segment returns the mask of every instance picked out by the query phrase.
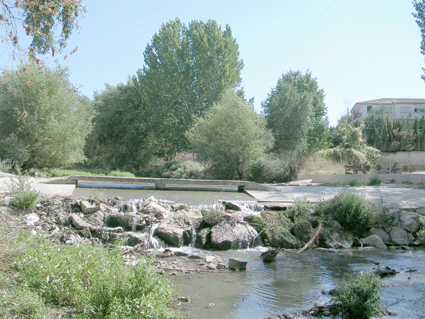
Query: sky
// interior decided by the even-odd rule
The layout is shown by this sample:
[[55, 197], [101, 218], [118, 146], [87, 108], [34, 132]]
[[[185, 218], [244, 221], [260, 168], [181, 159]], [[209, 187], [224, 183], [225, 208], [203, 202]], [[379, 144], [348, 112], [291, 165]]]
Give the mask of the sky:
[[[78, 45], [78, 51], [66, 60], [60, 59], [60, 64], [68, 67], [71, 81], [83, 95], [93, 98], [95, 92], [103, 91], [106, 84], [114, 86], [125, 82], [144, 65], [143, 53], [147, 45], [165, 22], [178, 18], [187, 25], [192, 20], [205, 21], [213, 19], [224, 29], [228, 23], [239, 46], [240, 59], [245, 63], [241, 75], [246, 98], [254, 97], [255, 110], [261, 114], [261, 104], [276, 85], [280, 77], [291, 70], [311, 73], [325, 93], [325, 102], [331, 126], [336, 126], [337, 122], [356, 102], [384, 98], [425, 98], [425, 82], [421, 79], [422, 69], [425, 65], [424, 58], [420, 53], [421, 34], [412, 14], [413, 10], [412, 0], [217, 0], [213, 1], [195, 0], [131, 0], [109, 1], [83, 0], [87, 11], [79, 22], [80, 31], [73, 34], [68, 44], [70, 50]], [[4, 67], [8, 60], [3, 52], [0, 56], [0, 65]], [[47, 58], [48, 63], [53, 64], [53, 58]]]

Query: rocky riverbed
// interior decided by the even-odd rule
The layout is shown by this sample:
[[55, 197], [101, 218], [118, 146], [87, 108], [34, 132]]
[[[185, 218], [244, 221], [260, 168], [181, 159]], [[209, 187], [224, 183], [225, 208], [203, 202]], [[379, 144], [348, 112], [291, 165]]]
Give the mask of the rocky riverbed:
[[[0, 212], [3, 222], [12, 228], [26, 229], [55, 241], [71, 245], [80, 242], [107, 245], [119, 243], [123, 250], [129, 264], [137, 263], [141, 255], [155, 254], [154, 263], [158, 271], [165, 274], [178, 276], [202, 273], [221, 273], [229, 271], [227, 260], [223, 260], [216, 251], [229, 251], [262, 245], [261, 239], [270, 245], [280, 249], [290, 251], [299, 249], [310, 240], [319, 226], [319, 222], [314, 218], [302, 221], [292, 227], [284, 237], [279, 240], [266, 232], [258, 232], [255, 227], [257, 220], [272, 214], [273, 210], [253, 211], [236, 202], [207, 207], [191, 207], [184, 204], [164, 202], [151, 198], [141, 200], [99, 199], [92, 198], [80, 199], [68, 197], [57, 197], [43, 198], [31, 212], [21, 212], [15, 209], [10, 196], [1, 196], [0, 201]], [[369, 236], [359, 239], [343, 229], [335, 220], [325, 223], [319, 237], [313, 241], [311, 248], [322, 249], [328, 252], [338, 254], [348, 254], [352, 251], [377, 249], [396, 253], [424, 246], [425, 242], [422, 219], [425, 211], [423, 208], [404, 210], [390, 210], [386, 212], [386, 223], [381, 223], [380, 227], [371, 228]], [[198, 254], [186, 248], [190, 246], [208, 250], [208, 254]], [[311, 309], [311, 313], [327, 310], [318, 303], [316, 309]], [[258, 250], [258, 256], [265, 250]], [[181, 302], [188, 301], [183, 298]], [[279, 315], [284, 318], [284, 314]]]

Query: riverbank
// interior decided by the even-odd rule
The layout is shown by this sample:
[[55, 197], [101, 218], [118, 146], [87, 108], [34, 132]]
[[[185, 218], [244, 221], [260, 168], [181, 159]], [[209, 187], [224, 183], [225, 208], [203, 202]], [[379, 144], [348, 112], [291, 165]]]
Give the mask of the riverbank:
[[[409, 278], [394, 282], [395, 288], [388, 298], [396, 303], [384, 303], [398, 311], [403, 319], [404, 313], [417, 315], [422, 309], [412, 312], [412, 306], [408, 300], [424, 289], [423, 269], [417, 266], [416, 261], [424, 262], [423, 250], [407, 247], [418, 239], [416, 228], [410, 232], [415, 234], [412, 239], [408, 235], [410, 231], [405, 230], [407, 243], [394, 243], [389, 230], [385, 249], [365, 248], [369, 243], [361, 245], [353, 240], [347, 248], [347, 237], [336, 237], [332, 234], [342, 233], [335, 223], [330, 227], [333, 231], [328, 237], [333, 241], [327, 243], [326, 250], [314, 249], [297, 254], [298, 249], [282, 249], [275, 263], [265, 264], [259, 257], [266, 248], [259, 246], [247, 249], [258, 235], [254, 235], [243, 215], [247, 215], [243, 207], [239, 211], [237, 205], [229, 205], [224, 212], [226, 217], [215, 222], [205, 221], [205, 214], [182, 203], [162, 203], [153, 199], [126, 201], [109, 198], [100, 198], [45, 197], [32, 212], [18, 212], [11, 205], [11, 197], [3, 196], [1, 210], [3, 217], [10, 217], [8, 226], [25, 229], [56, 242], [72, 245], [84, 242], [109, 246], [118, 240], [124, 244], [123, 248], [128, 264], [136, 263], [140, 256], [152, 253], [152, 248], [163, 240], [169, 246], [178, 246], [170, 251], [156, 250], [157, 255], [154, 261], [157, 271], [165, 275], [182, 288], [181, 299], [177, 302], [183, 310], [196, 315], [192, 318], [222, 318], [230, 314], [235, 318], [252, 318], [242, 307], [256, 313], [255, 318], [263, 318], [270, 314], [282, 313], [282, 309], [298, 311], [308, 309], [317, 301], [329, 302], [330, 296], [321, 295], [321, 291], [333, 289], [346, 279], [379, 263], [382, 267], [391, 266], [402, 275], [409, 269], [414, 270]], [[400, 215], [401, 209], [392, 207], [390, 219], [398, 223], [390, 227], [402, 229], [412, 227], [403, 221], [405, 214]], [[232, 271], [228, 269], [229, 258], [248, 260], [248, 268], [244, 271]], [[198, 249], [193, 247], [197, 237], [201, 238], [201, 245], [208, 244], [210, 248]], [[276, 186], [276, 192], [288, 197], [287, 186]], [[403, 298], [398, 303], [397, 290], [402, 285], [406, 287]], [[233, 240], [234, 244], [227, 244], [230, 234], [235, 234], [242, 230]], [[416, 207], [414, 213], [422, 216], [422, 207]], [[224, 247], [225, 250], [211, 250], [211, 247]], [[260, 211], [248, 213], [262, 217]], [[287, 300], [288, 293], [297, 298]], [[222, 287], [229, 287], [229, 296]], [[374, 236], [386, 237], [381, 233]], [[197, 227], [203, 222], [207, 222], [201, 227]], [[303, 194], [301, 187], [298, 194]], [[214, 233], [221, 234], [215, 238]], [[186, 304], [187, 297], [191, 302]], [[291, 200], [295, 200], [293, 192]]]

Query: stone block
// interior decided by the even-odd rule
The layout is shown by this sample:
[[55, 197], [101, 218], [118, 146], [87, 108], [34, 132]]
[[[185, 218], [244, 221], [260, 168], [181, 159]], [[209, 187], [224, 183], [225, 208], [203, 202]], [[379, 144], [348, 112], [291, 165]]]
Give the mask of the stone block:
[[229, 258], [229, 264], [228, 268], [230, 269], [237, 270], [246, 270], [246, 267], [248, 262], [239, 259], [233, 258]]

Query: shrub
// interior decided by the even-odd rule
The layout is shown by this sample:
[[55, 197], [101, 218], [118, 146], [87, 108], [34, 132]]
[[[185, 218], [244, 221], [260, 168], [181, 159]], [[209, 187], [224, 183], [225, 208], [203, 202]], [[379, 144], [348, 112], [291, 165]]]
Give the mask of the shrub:
[[375, 175], [371, 177], [368, 184], [370, 186], [377, 186], [381, 185], [382, 181], [382, 179], [378, 176]]
[[331, 217], [337, 220], [346, 230], [350, 231], [355, 235], [360, 237], [368, 231], [370, 226], [373, 213], [373, 205], [363, 197], [350, 192], [345, 192], [337, 195], [332, 199], [326, 202], [321, 203], [316, 206], [316, 213], [325, 217]]
[[7, 184], [8, 189], [9, 191], [12, 195], [17, 193], [34, 191], [33, 190], [31, 184], [31, 183], [28, 178], [23, 177], [21, 176], [16, 177], [18, 178], [11, 179], [10, 183]]
[[4, 160], [0, 160], [0, 171], [3, 172], [11, 172], [13, 168], [12, 162], [11, 164], [10, 161]]
[[278, 155], [274, 155], [267, 157], [263, 157], [252, 163], [249, 170], [248, 179], [257, 182], [287, 182], [293, 180], [297, 174], [297, 170], [301, 162], [300, 157], [297, 153], [293, 152], [288, 152], [283, 154]]
[[286, 214], [291, 220], [294, 223], [298, 222], [298, 221], [306, 219], [311, 213], [312, 205], [305, 200], [296, 199], [294, 202], [294, 206], [288, 209], [287, 213]]
[[13, 197], [13, 205], [19, 209], [22, 210], [29, 210], [35, 207], [37, 203], [38, 193], [39, 192], [31, 191], [23, 191], [25, 192], [16, 193]]
[[8, 185], [9, 191], [13, 197], [13, 205], [19, 209], [24, 210], [28, 210], [34, 208], [37, 202], [37, 199], [39, 194], [33, 190], [29, 179], [21, 176], [15, 179], [11, 179], [11, 181]]
[[364, 186], [364, 183], [362, 181], [354, 179], [352, 179], [348, 181], [348, 185], [352, 187], [360, 187]]
[[381, 280], [378, 276], [368, 273], [370, 274], [361, 274], [361, 275], [345, 285], [339, 290], [336, 293], [336, 300], [342, 302], [341, 310], [342, 318], [345, 319], [350, 319], [354, 318], [359, 319], [368, 319], [378, 313], [378, 308], [380, 304], [381, 290]]
[[163, 318], [174, 318], [176, 314], [167, 307], [174, 297], [175, 292], [170, 282], [155, 272], [155, 270], [147, 260], [141, 259], [137, 265], [133, 266], [127, 265], [121, 252], [117, 250], [108, 251], [104, 248], [84, 244], [68, 246], [63, 245], [54, 247], [51, 243], [37, 239], [23, 251], [16, 264], [16, 269], [20, 280], [23, 284], [39, 294], [44, 299], [55, 305], [73, 307], [78, 310], [93, 314], [97, 317], [108, 318], [138, 318], [142, 317]]

